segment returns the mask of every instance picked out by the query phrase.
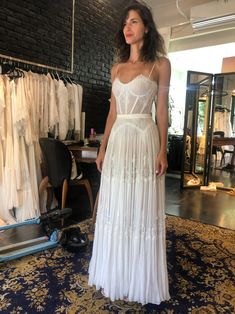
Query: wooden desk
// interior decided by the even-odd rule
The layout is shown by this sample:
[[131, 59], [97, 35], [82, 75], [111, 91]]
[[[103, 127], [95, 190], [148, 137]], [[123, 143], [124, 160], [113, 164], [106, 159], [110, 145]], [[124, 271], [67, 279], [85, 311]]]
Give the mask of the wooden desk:
[[97, 156], [98, 152], [98, 148], [97, 147], [93, 147], [74, 145], [68, 145], [68, 149], [72, 152], [74, 156], [76, 161], [79, 162], [91, 163], [95, 163]]
[[215, 146], [219, 146], [232, 145], [234, 148], [234, 149], [231, 160], [231, 164], [234, 165], [235, 156], [235, 137], [213, 137], [213, 145]]

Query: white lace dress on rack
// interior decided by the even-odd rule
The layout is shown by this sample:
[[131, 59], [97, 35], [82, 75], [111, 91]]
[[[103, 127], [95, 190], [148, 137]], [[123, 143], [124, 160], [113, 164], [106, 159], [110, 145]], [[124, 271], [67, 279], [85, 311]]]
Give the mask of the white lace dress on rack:
[[162, 301], [169, 299], [167, 266], [166, 259], [165, 228], [165, 177], [156, 177], [155, 168], [155, 160], [160, 146], [158, 129], [151, 117], [151, 107], [157, 92], [157, 83], [145, 75], [139, 75], [129, 82], [124, 83], [118, 78], [114, 79], [112, 91], [116, 99], [117, 118], [114, 124], [110, 135], [103, 166], [92, 257], [89, 269], [89, 284], [103, 289], [104, 294], [112, 300], [128, 298], [129, 301], [136, 301], [143, 304], [150, 303], [158, 304]]

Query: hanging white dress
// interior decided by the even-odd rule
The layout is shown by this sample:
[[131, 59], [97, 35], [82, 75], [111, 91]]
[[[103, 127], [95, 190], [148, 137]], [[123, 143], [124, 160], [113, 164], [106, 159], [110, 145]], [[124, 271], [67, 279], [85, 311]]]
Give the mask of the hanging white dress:
[[0, 76], [0, 138], [4, 140], [5, 138], [5, 117], [4, 113], [5, 105], [5, 90], [4, 81], [2, 76]]
[[48, 81], [48, 77], [45, 75], [43, 75], [43, 97], [43, 105], [42, 103], [43, 109], [43, 115], [41, 121], [41, 126], [40, 137], [47, 137], [48, 135], [49, 128], [48, 127], [48, 120], [49, 116], [48, 105], [49, 101], [48, 92], [49, 85]]
[[48, 113], [49, 117], [48, 120], [49, 130], [52, 131], [59, 122], [59, 116], [57, 104], [56, 99], [56, 86], [55, 86], [57, 82], [56, 80], [51, 78], [50, 74], [48, 72], [47, 76], [48, 80], [48, 100], [49, 98], [48, 106], [49, 108]]
[[75, 89], [73, 88], [73, 84], [68, 83], [66, 86], [68, 93], [68, 98], [69, 116], [69, 130], [74, 130], [75, 126]]
[[[223, 131], [225, 137], [231, 137], [233, 136], [232, 125], [230, 119], [231, 113], [227, 111], [222, 112], [218, 111], [216, 111], [214, 117], [214, 131]], [[233, 146], [231, 145], [226, 145], [222, 146], [222, 149], [233, 151]]]
[[225, 137], [232, 137], [233, 132], [232, 131], [232, 127], [230, 119], [231, 113], [226, 111], [222, 112], [216, 111], [214, 117], [214, 131], [223, 131]]
[[1, 189], [1, 185], [3, 178], [4, 156], [4, 143], [6, 138], [5, 131], [5, 88], [3, 79], [0, 75], [0, 191]]
[[82, 101], [83, 89], [81, 85], [79, 85], [73, 84], [74, 91], [75, 97], [74, 107], [75, 109], [75, 131], [81, 131], [81, 119]]
[[69, 114], [68, 95], [68, 91], [62, 80], [59, 80], [57, 83], [56, 93], [57, 99], [58, 108], [59, 118], [59, 139], [61, 140], [65, 140], [66, 137], [69, 129]]
[[[5, 150], [5, 142], [6, 138], [5, 131], [5, 89], [4, 82], [2, 76], [0, 76], [0, 200], [2, 200], [4, 199], [4, 168], [5, 160], [4, 162]], [[2, 201], [0, 205], [0, 217], [2, 216], [1, 212], [3, 211], [3, 205], [4, 207], [3, 201]]]
[[15, 86], [14, 81], [10, 81], [10, 79], [6, 76], [4, 77], [5, 87], [5, 92], [6, 114], [6, 132], [5, 155], [5, 160], [3, 182], [2, 190], [2, 194], [4, 197], [2, 200], [0, 216], [9, 224], [15, 222], [10, 212], [11, 209], [19, 204], [16, 183], [16, 175], [14, 159], [14, 150], [13, 129], [12, 106], [12, 98], [16, 99], [15, 98]]
[[[15, 88], [15, 97], [12, 96], [12, 119], [13, 125], [14, 147], [14, 161], [16, 176], [16, 184], [19, 203], [15, 210], [17, 221], [22, 221], [33, 218], [38, 217], [39, 213], [39, 209], [38, 190], [37, 183], [35, 157], [31, 124], [29, 112], [29, 105], [27, 102], [26, 91], [23, 77], [16, 80], [16, 85], [12, 88]], [[38, 123], [36, 129], [38, 131]]]
[[158, 129], [151, 117], [151, 107], [157, 92], [157, 84], [148, 77], [139, 74], [136, 78], [127, 83], [122, 83], [118, 78], [114, 79], [112, 90], [116, 100], [117, 118], [112, 128], [107, 147], [102, 171], [99, 200], [96, 222], [92, 257], [89, 268], [89, 284], [103, 289], [104, 294], [112, 300], [128, 298], [129, 301], [136, 301], [143, 304], [150, 303], [158, 304], [162, 301], [169, 299], [167, 266], [166, 259], [165, 230], [165, 183], [164, 176], [157, 177], [155, 170], [155, 160], [160, 147]]

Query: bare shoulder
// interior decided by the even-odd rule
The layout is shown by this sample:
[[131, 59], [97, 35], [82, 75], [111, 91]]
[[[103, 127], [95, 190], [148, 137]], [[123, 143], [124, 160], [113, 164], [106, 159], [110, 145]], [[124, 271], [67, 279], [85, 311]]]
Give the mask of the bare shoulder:
[[171, 71], [171, 67], [169, 59], [165, 57], [160, 57], [155, 63], [155, 64], [152, 76], [153, 78], [153, 80], [157, 81], [159, 84], [160, 79], [165, 76], [168, 76], [169, 78]]
[[171, 75], [171, 67], [169, 59], [165, 57], [161, 57], [156, 61], [155, 65], [152, 77], [153, 77], [153, 81], [154, 79], [158, 84], [160, 89], [160, 86], [169, 86], [169, 83]]
[[120, 64], [118, 63], [116, 63], [112, 66], [111, 73], [116, 71], [117, 69]]
[[163, 56], [164, 57], [160, 57], [157, 63], [158, 63], [158, 66], [159, 70], [168, 70], [166, 69], [170, 70], [171, 67], [169, 59], [167, 57]]
[[112, 67], [111, 72], [111, 76], [112, 82], [115, 78], [118, 70], [118, 68], [120, 64], [119, 63], [115, 63]]

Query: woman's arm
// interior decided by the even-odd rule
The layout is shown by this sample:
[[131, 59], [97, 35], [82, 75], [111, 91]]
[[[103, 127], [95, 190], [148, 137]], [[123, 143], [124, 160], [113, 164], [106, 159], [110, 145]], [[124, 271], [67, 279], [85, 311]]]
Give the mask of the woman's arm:
[[167, 167], [167, 143], [168, 121], [168, 99], [169, 89], [171, 70], [170, 61], [164, 57], [160, 59], [158, 70], [158, 87], [157, 100], [156, 115], [156, 119], [159, 131], [160, 139], [160, 150], [157, 157], [156, 162], [156, 171], [157, 175], [161, 176], [166, 171]]
[[[111, 96], [109, 113], [108, 114], [106, 122], [105, 129], [101, 144], [99, 149], [99, 153], [97, 158], [96, 161], [97, 167], [100, 172], [102, 171], [102, 167], [105, 153], [106, 148], [110, 133], [113, 125], [116, 119], [116, 102], [114, 96], [112, 92]], [[117, 65], [118, 64], [114, 65], [111, 71], [111, 76], [112, 82], [114, 81], [117, 70]]]

